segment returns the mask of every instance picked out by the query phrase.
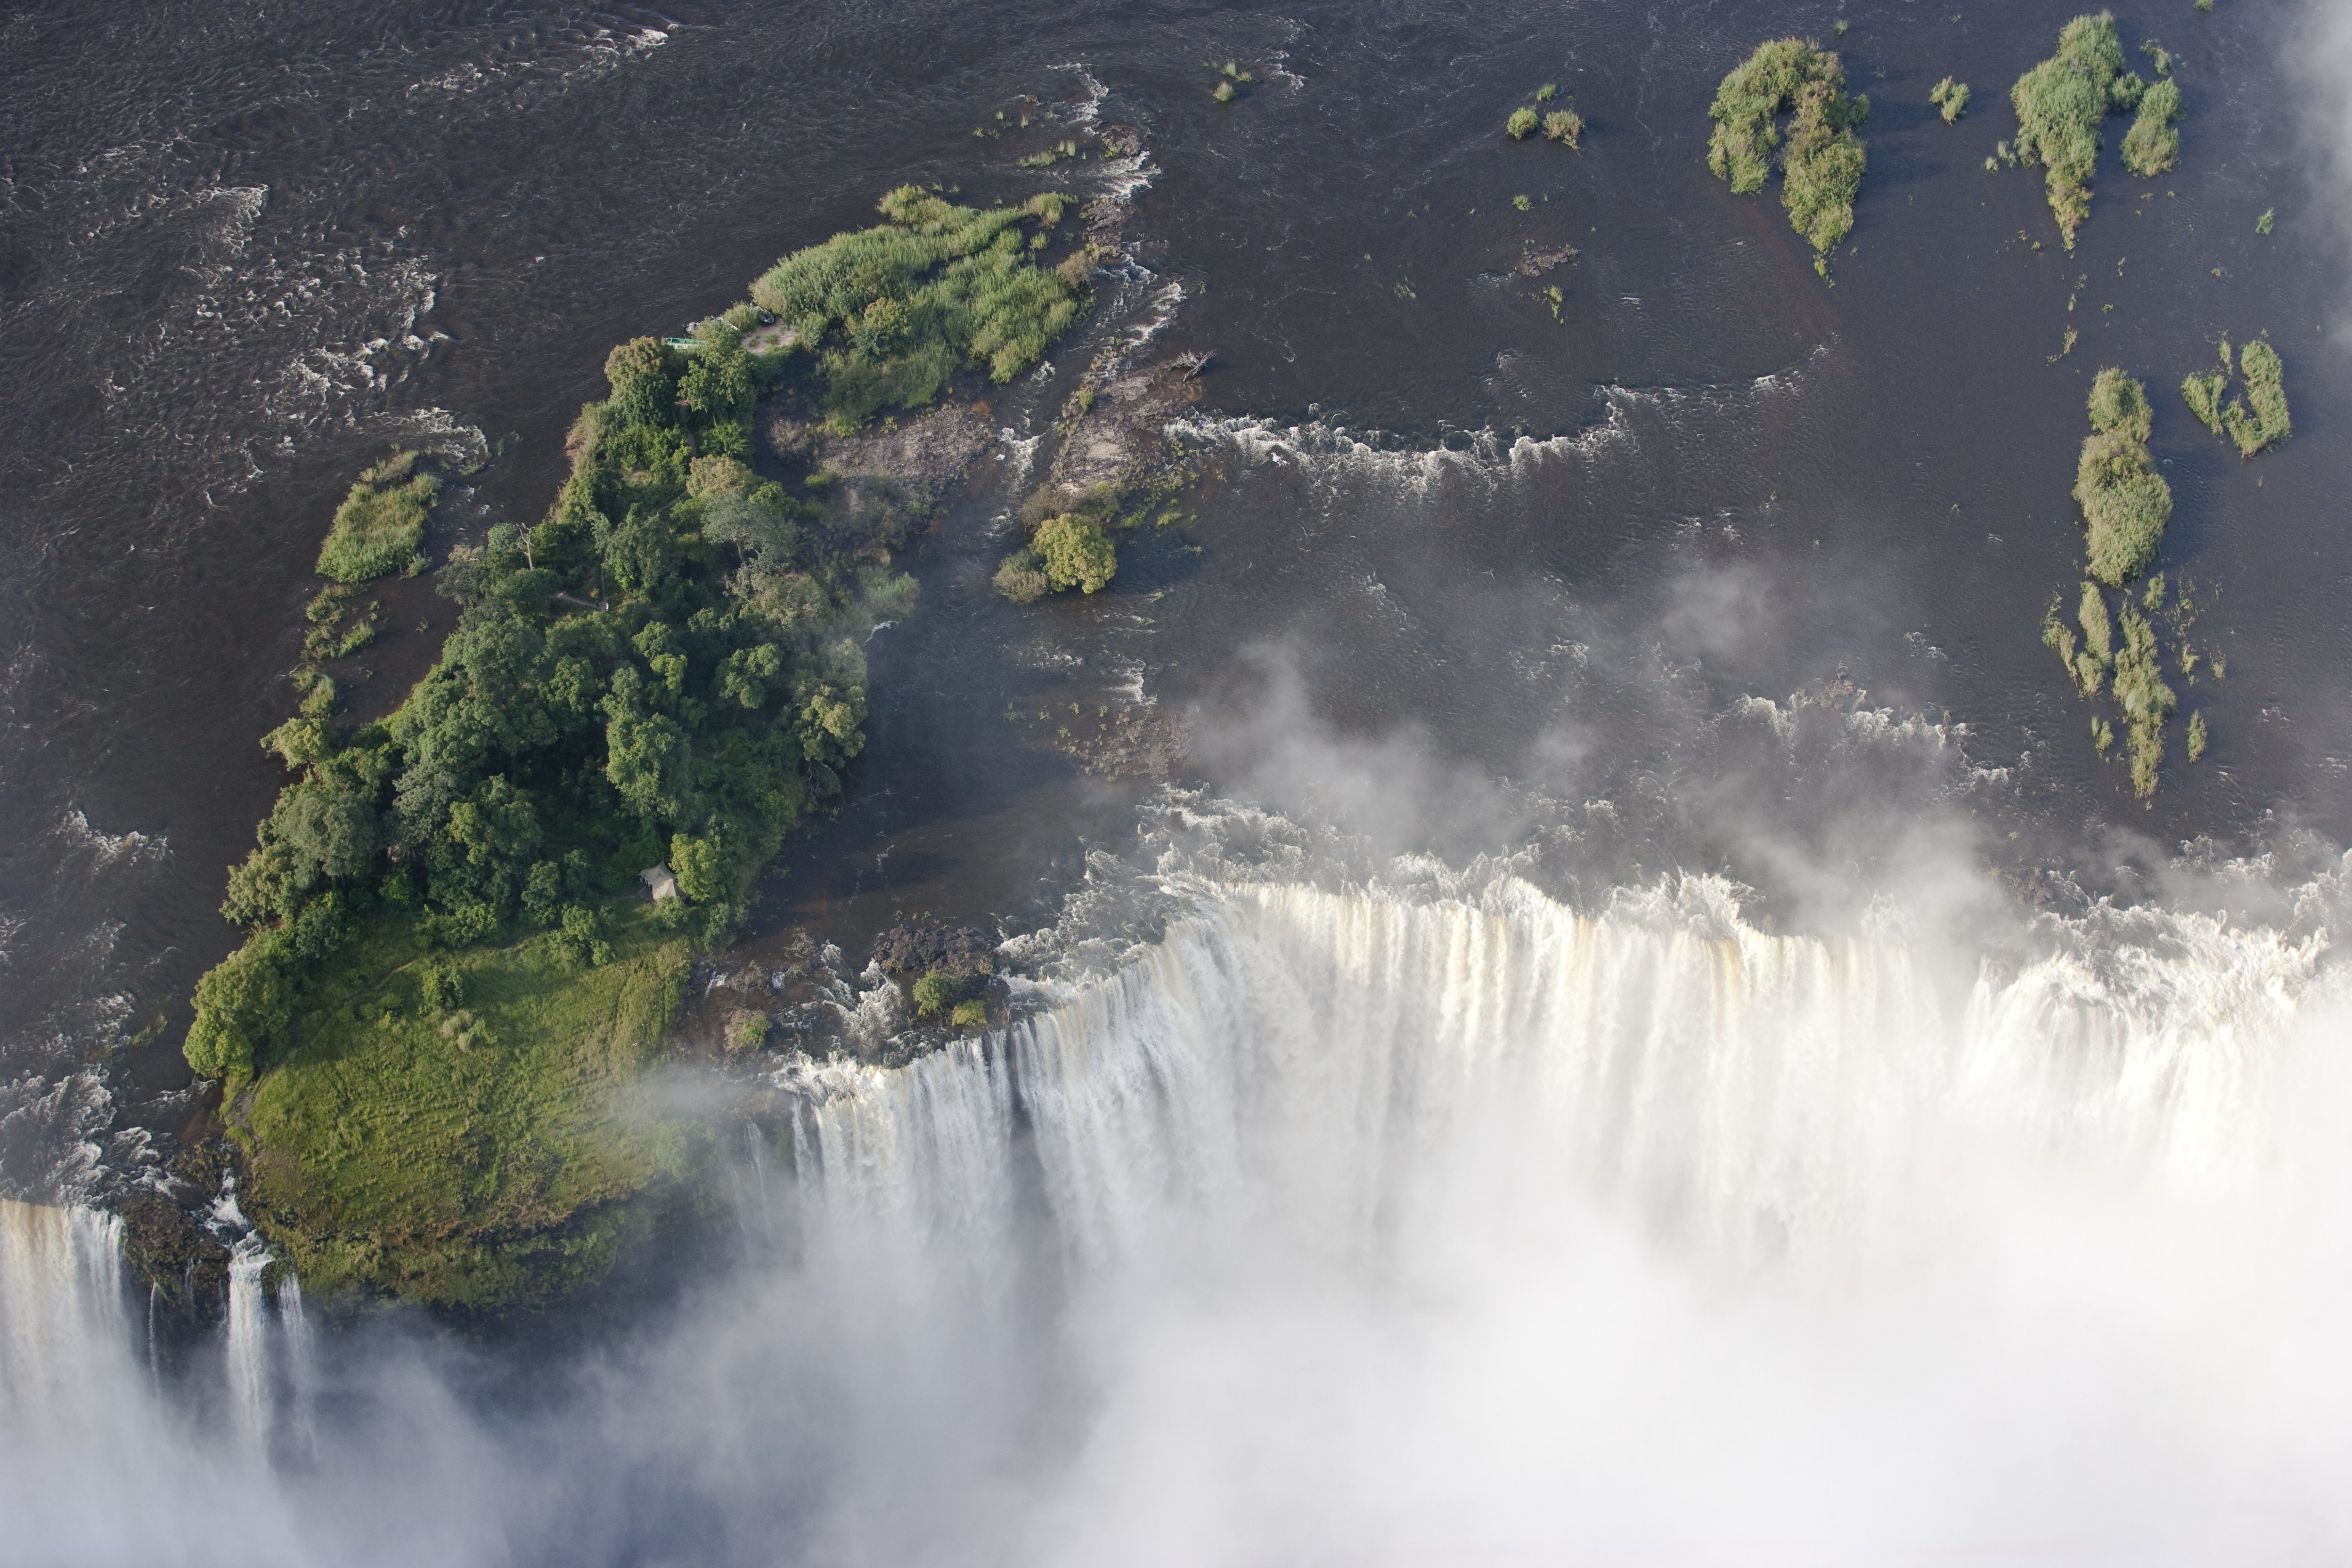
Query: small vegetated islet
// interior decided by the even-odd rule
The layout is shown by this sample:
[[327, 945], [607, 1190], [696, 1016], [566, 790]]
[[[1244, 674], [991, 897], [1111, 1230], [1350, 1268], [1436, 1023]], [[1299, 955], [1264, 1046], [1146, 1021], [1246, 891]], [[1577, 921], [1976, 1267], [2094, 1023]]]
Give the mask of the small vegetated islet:
[[2115, 587], [2139, 575], [2153, 561], [2173, 506], [2169, 487], [2155, 468], [2146, 445], [2152, 427], [2152, 411], [2140, 384], [2112, 366], [2097, 373], [2088, 403], [2093, 433], [2082, 445], [2074, 495], [2088, 524], [2089, 570], [2095, 579]]
[[[1855, 132], [1869, 116], [1867, 97], [1847, 94], [1839, 57], [1802, 39], [1785, 38], [1765, 42], [1722, 80], [1709, 112], [1716, 123], [1707, 152], [1709, 168], [1738, 195], [1760, 190], [1770, 176], [1776, 146], [1783, 178], [1782, 201], [1793, 226], [1815, 248], [1817, 270], [1826, 271], [1826, 255], [1853, 230], [1854, 201], [1866, 166], [1864, 144]], [[1789, 116], [1785, 140], [1777, 120]]]
[[321, 576], [347, 584], [421, 569], [425, 561], [421, 549], [427, 516], [441, 489], [439, 479], [420, 468], [420, 453], [404, 450], [365, 470], [337, 510], [318, 558], [317, 570]]
[[[2164, 751], [2163, 728], [2178, 709], [2178, 696], [2162, 677], [2160, 644], [2153, 619], [2165, 608], [2166, 584], [2161, 574], [2151, 579], [2138, 604], [2125, 594], [2111, 616], [2105, 591], [2095, 582], [2084, 582], [2073, 626], [2061, 618], [2055, 599], [2043, 616], [2042, 641], [2059, 654], [2082, 697], [2095, 700], [2111, 677], [2113, 698], [2122, 710], [2133, 794], [2144, 802], [2151, 800], [2158, 783]], [[2208, 737], [2201, 712], [2193, 717], [2189, 732], [2188, 761], [2200, 761], [2207, 747]], [[2095, 714], [2090, 724], [2095, 748], [2104, 755], [2113, 744], [2114, 730], [2105, 716]], [[2172, 617], [2177, 631], [2184, 631], [2194, 616], [2184, 592]], [[2184, 675], [2194, 671], [2198, 657], [2184, 645], [2179, 661]]]
[[1944, 123], [1954, 124], [1964, 115], [1970, 95], [1969, 86], [1948, 76], [1939, 80], [1930, 91], [1929, 102], [1937, 109]]
[[2000, 160], [2043, 165], [2049, 202], [2069, 250], [2090, 211], [2093, 175], [2107, 115], [2141, 110], [2126, 139], [2126, 160], [2134, 172], [2150, 176], [2170, 167], [2178, 151], [2179, 87], [2167, 79], [2151, 89], [2137, 73], [2127, 71], [2112, 12], [2075, 16], [2062, 28], [2055, 55], [2033, 67], [2012, 86], [2010, 97], [2021, 125], [2016, 139], [1997, 150]]
[[[335, 723], [333, 681], [309, 670], [300, 713], [265, 738], [289, 779], [230, 882], [223, 913], [247, 933], [238, 950], [200, 980], [184, 1055], [199, 1075], [223, 1080], [231, 1133], [247, 1151], [249, 1210], [314, 1289], [358, 1288], [451, 1305], [504, 1305], [596, 1277], [635, 1225], [629, 1202], [690, 1163], [692, 1131], [660, 1120], [615, 1128], [614, 1109], [667, 1028], [694, 946], [724, 940], [757, 873], [806, 814], [836, 797], [865, 738], [865, 634], [911, 607], [914, 580], [892, 570], [892, 543], [820, 527], [822, 511], [748, 467], [753, 405], [799, 362], [835, 425], [928, 402], [962, 365], [1003, 380], [1030, 367], [1085, 302], [1082, 269], [1041, 270], [1022, 237], [1059, 218], [1061, 197], [977, 213], [908, 186], [884, 198], [885, 225], [790, 256], [754, 285], [754, 298], [677, 344], [638, 337], [607, 356], [610, 396], [584, 407], [566, 443], [572, 468], [547, 517], [531, 529], [494, 525], [482, 546], [453, 548], [436, 584], [460, 612], [437, 661], [391, 715], [350, 730]], [[346, 575], [405, 568], [417, 548], [425, 478], [406, 454], [369, 471], [336, 519], [327, 562]], [[754, 355], [740, 338], [763, 308], [797, 328], [798, 344]], [[666, 864], [679, 896], [652, 904], [636, 895], [640, 871]], [[332, 632], [352, 592], [338, 583], [310, 610], [314, 628]], [[1065, 550], [1050, 569], [1092, 582]]]

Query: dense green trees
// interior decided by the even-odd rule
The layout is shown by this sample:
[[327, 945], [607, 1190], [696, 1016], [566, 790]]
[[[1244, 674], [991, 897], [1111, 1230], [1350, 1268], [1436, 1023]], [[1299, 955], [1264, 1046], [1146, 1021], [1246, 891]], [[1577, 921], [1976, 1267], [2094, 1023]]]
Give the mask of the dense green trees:
[[[2242, 457], [2250, 458], [2292, 433], [2291, 416], [2284, 388], [2284, 361], [2269, 343], [2256, 340], [2234, 356], [2226, 337], [2220, 345], [2221, 364], [2218, 373], [2189, 375], [2182, 383], [2182, 393], [2192, 412], [2217, 435], [2227, 435], [2237, 446]], [[2223, 402], [2232, 374], [2242, 374], [2245, 396]]]
[[[865, 707], [859, 639], [877, 598], [900, 609], [912, 584], [887, 572], [887, 550], [834, 555], [809, 547], [811, 509], [728, 455], [693, 455], [715, 429], [741, 421], [756, 394], [755, 371], [730, 329], [717, 329], [681, 373], [674, 352], [647, 338], [621, 346], [607, 363], [614, 394], [575, 426], [574, 468], [550, 516], [527, 535], [501, 527], [483, 548], [454, 551], [438, 584], [461, 608], [439, 661], [391, 717], [342, 736], [324, 715], [289, 721], [266, 741], [294, 775], [231, 881], [225, 912], [253, 937], [200, 986], [189, 1058], [207, 1076], [249, 1072], [283, 1026], [299, 980], [357, 920], [383, 908], [404, 912], [426, 942], [457, 948], [536, 929], [573, 963], [594, 963], [604, 949], [600, 903], [632, 889], [640, 868], [671, 856], [688, 904], [674, 916], [712, 939], [735, 918], [746, 880], [810, 804], [839, 792], [842, 770], [860, 751]], [[579, 609], [590, 595], [611, 595], [610, 611]]]
[[2126, 168], [2147, 179], [2172, 169], [2177, 160], [2180, 137], [2176, 126], [2182, 111], [2179, 89], [2174, 81], [2163, 79], [2146, 90], [2140, 97], [2134, 123], [2125, 137], [2120, 153]]
[[[1846, 93], [1842, 65], [1837, 56], [1802, 39], [1783, 38], [1764, 43], [1722, 80], [1709, 113], [1716, 122], [1708, 148], [1708, 167], [1739, 194], [1752, 194], [1767, 184], [1776, 146], [1783, 174], [1783, 204], [1796, 229], [1822, 258], [1852, 231], [1854, 202], [1867, 162], [1864, 143], [1855, 132], [1868, 119], [1868, 98]], [[1785, 147], [1776, 121], [1783, 114], [1790, 116]]]
[[[906, 614], [915, 584], [891, 569], [890, 539], [821, 526], [821, 510], [752, 471], [751, 416], [764, 380], [782, 372], [788, 350], [752, 355], [740, 335], [759, 315], [748, 305], [695, 328], [690, 342], [633, 338], [605, 360], [610, 396], [583, 409], [566, 441], [572, 468], [547, 518], [527, 531], [501, 524], [481, 546], [453, 550], [436, 585], [461, 611], [437, 662], [390, 717], [345, 734], [332, 722], [333, 684], [312, 671], [302, 713], [264, 741], [292, 776], [231, 881], [224, 911], [249, 940], [200, 984], [188, 1058], [206, 1076], [243, 1076], [264, 1065], [312, 970], [363, 923], [390, 921], [431, 947], [465, 948], [536, 932], [540, 958], [576, 968], [613, 959], [611, 902], [634, 892], [639, 870], [667, 858], [685, 898], [657, 916], [711, 942], [736, 919], [749, 879], [809, 806], [836, 795], [864, 742], [864, 637], [877, 619]], [[1032, 259], [1068, 205], [1059, 195], [983, 213], [908, 185], [883, 198], [884, 225], [784, 258], [753, 289], [816, 356], [816, 386], [836, 425], [927, 401], [966, 364], [1004, 381], [1032, 366], [1083, 306], [1086, 251], [1053, 272]], [[415, 558], [435, 483], [406, 453], [367, 472], [336, 519], [320, 570], [350, 581], [404, 567]], [[1109, 547], [1097, 530], [1058, 557], [1075, 583], [1108, 580]]]
[[1032, 542], [1052, 590], [1077, 589], [1088, 595], [1107, 587], [1118, 569], [1115, 546], [1098, 523], [1082, 517], [1065, 515], [1047, 520], [1039, 526]]

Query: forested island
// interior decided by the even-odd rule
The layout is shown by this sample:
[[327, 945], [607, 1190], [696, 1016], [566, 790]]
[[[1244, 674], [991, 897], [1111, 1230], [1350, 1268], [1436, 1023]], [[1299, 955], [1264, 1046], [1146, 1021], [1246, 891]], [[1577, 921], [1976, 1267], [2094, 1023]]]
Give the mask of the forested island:
[[399, 454], [363, 475], [329, 531], [299, 712], [265, 740], [289, 776], [247, 859], [232, 872], [224, 913], [247, 935], [199, 984], [184, 1054], [198, 1075], [221, 1082], [221, 1120], [244, 1155], [247, 1213], [317, 1293], [355, 1289], [448, 1306], [495, 1307], [542, 1299], [601, 1277], [655, 1207], [630, 1201], [650, 1192], [687, 1193], [706, 1134], [630, 1097], [674, 1016], [692, 954], [727, 939], [754, 878], [807, 815], [836, 798], [863, 742], [866, 633], [912, 605], [891, 513], [822, 506], [826, 474], [789, 475], [754, 439], [754, 409], [782, 398], [835, 433], [931, 404], [964, 372], [1003, 383], [1030, 369], [1087, 307], [1091, 242], [1060, 229], [1066, 197], [976, 210], [910, 185], [883, 198], [882, 224], [788, 256], [751, 286], [751, 300], [677, 340], [633, 339], [607, 357], [608, 396], [583, 408], [569, 437], [570, 474], [543, 521], [449, 550], [436, 584], [461, 611], [435, 666], [388, 717], [351, 726], [320, 663], [370, 635], [338, 624], [361, 583], [423, 567], [422, 534], [439, 482], [415, 454]]

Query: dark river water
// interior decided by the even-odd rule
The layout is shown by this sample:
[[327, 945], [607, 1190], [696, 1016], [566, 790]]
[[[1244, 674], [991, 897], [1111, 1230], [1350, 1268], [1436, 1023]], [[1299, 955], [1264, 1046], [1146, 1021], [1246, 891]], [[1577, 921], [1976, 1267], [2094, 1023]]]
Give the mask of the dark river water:
[[[1014, 167], [1033, 142], [1091, 121], [1136, 125], [1149, 150], [1132, 268], [1063, 371], [1121, 331], [1215, 354], [1184, 439], [1200, 457], [1181, 529], [1098, 599], [1013, 611], [985, 592], [1026, 436], [1051, 422], [1053, 385], [1006, 388], [992, 410], [1008, 439], [914, 568], [926, 584], [917, 617], [877, 637], [872, 748], [844, 813], [794, 846], [751, 924], [755, 942], [803, 926], [854, 951], [899, 910], [1018, 923], [1047, 916], [1089, 847], [1124, 843], [1141, 785], [1092, 783], [1022, 715], [1141, 704], [1191, 717], [1194, 773], [1296, 806], [1318, 802], [1396, 847], [1460, 855], [1550, 835], [1564, 884], [1698, 864], [1771, 887], [1792, 846], [1862, 867], [1931, 801], [1996, 868], [2061, 869], [2100, 887], [2209, 837], [2226, 854], [2345, 839], [2347, 822], [2345, 355], [2327, 330], [2345, 296], [2340, 239], [2283, 78], [2293, 18], [2243, 3], [2162, 18], [2188, 99], [2180, 169], [2150, 184], [2102, 162], [2095, 215], [2072, 255], [2058, 246], [2034, 171], [1980, 171], [2011, 121], [2001, 88], [2048, 49], [2055, 13], [2031, 4], [1857, 9], [1839, 47], [1874, 106], [1856, 232], [1823, 282], [1770, 195], [1736, 199], [1703, 166], [1706, 104], [1718, 74], [1760, 36], [1830, 30], [1836, 6], [1690, 5], [901, 6], [16, 8], [0, 25], [0, 1188], [92, 1187], [187, 1113], [176, 1047], [192, 980], [231, 945], [216, 900], [278, 782], [255, 741], [288, 710], [316, 539], [352, 470], [395, 441], [495, 458], [442, 521], [448, 537], [546, 504], [571, 411], [598, 392], [604, 347], [724, 306], [776, 255], [864, 221], [880, 190], [912, 178], [992, 198], [1094, 175]], [[2045, 604], [2076, 582], [2081, 544], [2068, 493], [2089, 376], [2112, 362], [2148, 380], [2176, 511], [2161, 564], [2189, 578], [2227, 680], [2176, 685], [2215, 738], [2141, 810], [2037, 634]], [[2205, 435], [2169, 391], [2221, 336], [2264, 333], [2284, 352], [2296, 436], [2251, 464]], [[394, 592], [360, 706], [385, 706], [427, 658], [448, 609], [415, 584]], [[1581, 153], [1501, 136], [1502, 117], [1541, 81], [1558, 81], [1590, 125]], [[1895, 740], [1884, 768], [1800, 754], [1807, 704], [1846, 710]], [[1924, 103], [1940, 75], [1977, 84], [1971, 113], [1948, 128]], [[1039, 122], [1027, 138], [972, 135], [1027, 94]], [[1255, 79], [1233, 105], [1209, 96], [1226, 58]], [[1576, 259], [1531, 281], [1514, 264], [1567, 246]]]

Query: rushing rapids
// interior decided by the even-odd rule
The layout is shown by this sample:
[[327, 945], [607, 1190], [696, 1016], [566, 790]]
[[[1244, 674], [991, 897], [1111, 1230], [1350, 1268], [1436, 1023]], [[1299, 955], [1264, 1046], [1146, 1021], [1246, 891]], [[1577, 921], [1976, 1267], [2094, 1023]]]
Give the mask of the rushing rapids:
[[[2345, 1539], [2328, 1465], [2352, 1437], [2324, 1312], [2347, 1257], [2326, 939], [2174, 914], [2047, 944], [2040, 957], [1962, 978], [1898, 942], [1769, 935], [1743, 921], [1728, 884], [1689, 878], [1581, 914], [1507, 877], [1449, 897], [1177, 878], [1166, 935], [1003, 1032], [887, 1070], [838, 1062], [786, 1068], [790, 1125], [743, 1131], [735, 1195], [751, 1264], [686, 1309], [623, 1371], [590, 1378], [510, 1447], [444, 1396], [388, 1398], [425, 1440], [372, 1458], [373, 1435], [310, 1426], [320, 1369], [291, 1282], [263, 1302], [257, 1249], [239, 1255], [221, 1368], [197, 1415], [274, 1522], [257, 1561], [380, 1558], [341, 1525], [335, 1500], [362, 1486], [435, 1510], [447, 1550], [526, 1538], [567, 1561], [621, 1561], [673, 1539], [730, 1561], [792, 1530], [814, 1556], [862, 1541], [883, 1561], [1261, 1561], [1327, 1547], [1364, 1562], [1423, 1560], [1447, 1544], [1538, 1553], [1661, 1539], [1695, 1561], [1738, 1549], [1966, 1551], [2064, 1560], [2082, 1537], [2273, 1549]], [[10, 1205], [1, 1269], [13, 1418], [70, 1436], [73, 1405], [167, 1422], [145, 1388], [103, 1216]], [[619, 1525], [550, 1500], [568, 1486], [646, 1501], [650, 1473], [705, 1501]]]

